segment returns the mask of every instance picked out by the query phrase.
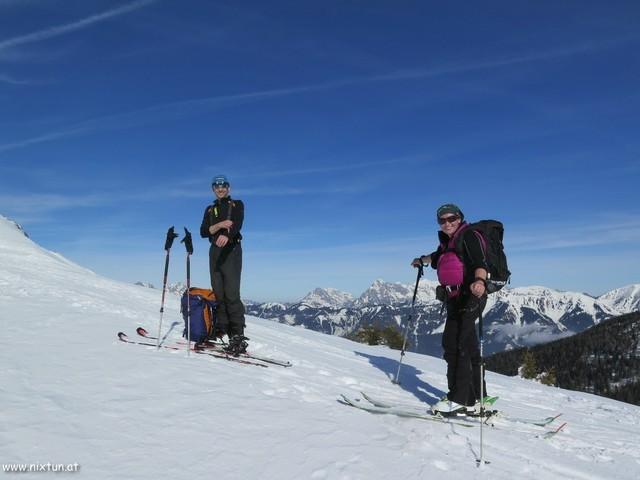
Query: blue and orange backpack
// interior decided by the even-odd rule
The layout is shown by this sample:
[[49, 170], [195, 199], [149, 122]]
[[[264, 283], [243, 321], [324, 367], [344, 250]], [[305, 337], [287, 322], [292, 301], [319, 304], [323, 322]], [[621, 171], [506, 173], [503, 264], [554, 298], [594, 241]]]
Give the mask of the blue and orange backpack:
[[[183, 333], [184, 339], [190, 334], [190, 340], [197, 343], [205, 342], [211, 336], [214, 331], [216, 320], [215, 313], [217, 304], [215, 295], [212, 290], [193, 287], [184, 292], [181, 299], [181, 311], [185, 325]], [[187, 326], [190, 325], [190, 332]]]

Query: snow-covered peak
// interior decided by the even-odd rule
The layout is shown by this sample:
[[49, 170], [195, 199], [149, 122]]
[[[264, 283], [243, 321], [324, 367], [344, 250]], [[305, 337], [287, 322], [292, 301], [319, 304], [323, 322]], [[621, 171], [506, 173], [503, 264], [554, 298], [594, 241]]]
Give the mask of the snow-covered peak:
[[2, 246], [5, 248], [24, 250], [26, 249], [37, 248], [36, 244], [31, 241], [22, 226], [12, 220], [0, 215], [0, 238], [2, 241]]
[[606, 293], [599, 297], [598, 300], [602, 302], [610, 305], [617, 310], [627, 312], [640, 311], [640, 283], [619, 288]]
[[317, 288], [302, 298], [300, 302], [313, 307], [323, 307], [340, 308], [351, 305], [354, 299], [353, 295], [350, 293], [341, 291], [334, 288]]
[[74, 263], [57, 253], [45, 249], [41, 247], [29, 238], [29, 236], [20, 225], [4, 216], [0, 215], [0, 264], [8, 275], [14, 268], [18, 269], [31, 268], [38, 270], [38, 273], [42, 273], [48, 269], [61, 267], [67, 270], [71, 270], [94, 273]]
[[541, 286], [525, 286], [527, 287], [505, 288], [496, 294], [489, 297], [488, 308], [501, 301], [508, 304], [510, 308], [518, 310], [529, 309], [537, 311], [557, 324], [568, 311], [578, 310], [594, 317], [598, 317], [600, 311], [607, 316], [622, 314], [608, 302], [603, 302], [585, 293], [561, 291]]
[[[29, 236], [21, 225], [16, 222], [1, 215], [0, 216], [0, 237], [4, 239], [12, 236], [19, 232], [18, 237], [24, 237], [29, 238]], [[21, 238], [18, 238], [19, 241]]]
[[[174, 295], [181, 296], [186, 290], [186, 284], [180, 281], [179, 282], [171, 283], [167, 284], [166, 288], [166, 292]], [[135, 283], [136, 285], [152, 289], [156, 289], [155, 285], [149, 282], [144, 282], [140, 281]], [[162, 284], [157, 288], [162, 290]], [[202, 288], [209, 288], [208, 286]]]
[[168, 285], [167, 286], [167, 291], [176, 295], [181, 296], [185, 291], [187, 287], [183, 282], [175, 282], [177, 283], [172, 283]]
[[[377, 278], [370, 287], [362, 293], [360, 297], [356, 300], [355, 304], [359, 306], [372, 305], [398, 305], [410, 303], [412, 301], [415, 285], [405, 284], [398, 282], [391, 283]], [[416, 300], [417, 303], [424, 303], [435, 299], [435, 290], [437, 282], [425, 280], [421, 280], [419, 284]]]

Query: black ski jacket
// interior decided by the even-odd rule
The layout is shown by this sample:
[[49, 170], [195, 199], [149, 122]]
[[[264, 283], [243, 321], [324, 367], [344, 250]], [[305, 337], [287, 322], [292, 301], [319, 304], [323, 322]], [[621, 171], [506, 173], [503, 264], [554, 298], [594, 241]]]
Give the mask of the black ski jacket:
[[[240, 231], [242, 227], [244, 218], [244, 206], [242, 200], [234, 200], [230, 197], [226, 197], [222, 199], [216, 199], [214, 203], [206, 208], [204, 214], [202, 223], [200, 229], [200, 234], [202, 238], [208, 238], [212, 244], [221, 235], [228, 236], [230, 240], [229, 245], [239, 243], [242, 238]], [[225, 229], [221, 229], [214, 235], [209, 234], [209, 227], [224, 220], [230, 220], [234, 223], [230, 230]]]
[[[456, 242], [460, 247], [457, 253], [464, 264], [464, 285], [468, 286], [475, 280], [475, 269], [482, 268], [488, 271], [487, 261], [480, 241], [475, 233], [471, 229], [467, 229], [462, 235], [462, 241]], [[435, 252], [431, 253], [431, 265], [433, 269], [437, 270], [437, 266], [440, 255], [445, 252], [450, 239], [444, 232], [439, 231], [438, 236], [440, 241], [440, 245]], [[460, 228], [464, 225], [463, 223]]]

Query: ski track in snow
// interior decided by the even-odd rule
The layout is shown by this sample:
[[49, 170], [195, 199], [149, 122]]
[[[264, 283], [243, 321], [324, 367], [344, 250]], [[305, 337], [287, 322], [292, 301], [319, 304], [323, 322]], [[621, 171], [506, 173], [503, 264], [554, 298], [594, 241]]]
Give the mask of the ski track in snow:
[[[135, 327], [140, 325], [156, 335], [161, 292], [107, 280], [38, 247], [0, 217], [0, 301], [2, 344], [0, 351], [0, 458], [2, 463], [79, 463], [82, 469], [75, 475], [95, 479], [181, 479], [194, 476], [224, 479], [485, 479], [635, 479], [640, 471], [640, 408], [600, 397], [548, 387], [525, 380], [487, 373], [489, 392], [500, 397], [496, 406], [513, 417], [539, 418], [562, 412], [562, 417], [547, 428], [496, 421], [496, 428], [484, 427], [484, 456], [490, 463], [478, 469], [479, 429], [386, 415], [374, 415], [339, 403], [341, 392], [357, 398], [362, 390], [380, 398], [425, 407], [446, 390], [445, 365], [441, 359], [410, 353], [403, 360], [401, 387], [390, 383], [398, 365], [399, 352], [358, 344], [340, 338], [249, 317], [247, 331], [253, 353], [292, 360], [291, 369], [274, 366], [264, 369], [186, 353], [125, 344], [117, 340], [116, 332], [123, 331], [136, 341]], [[177, 297], [167, 297], [163, 333], [177, 340], [182, 329]], [[541, 435], [567, 421], [564, 431], [546, 441]], [[29, 473], [19, 478], [45, 478], [46, 474]], [[173, 259], [171, 272], [182, 270], [182, 265]]]

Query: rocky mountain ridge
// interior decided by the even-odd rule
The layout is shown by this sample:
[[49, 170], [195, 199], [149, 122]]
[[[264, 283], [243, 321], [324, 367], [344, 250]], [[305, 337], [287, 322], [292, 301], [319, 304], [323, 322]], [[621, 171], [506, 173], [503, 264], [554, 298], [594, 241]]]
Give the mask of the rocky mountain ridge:
[[[608, 318], [640, 310], [640, 295], [633, 295], [640, 291], [640, 285], [631, 285], [607, 293], [599, 297], [577, 292], [564, 292], [540, 286], [506, 288], [490, 296], [483, 315], [485, 347], [486, 354], [542, 343], [578, 333]], [[347, 336], [368, 325], [384, 327], [390, 325], [403, 329], [410, 314], [414, 285], [391, 283], [378, 279], [358, 299], [352, 300], [349, 294], [333, 289], [316, 289], [300, 301], [292, 303], [248, 303], [247, 310], [249, 314], [334, 335]], [[439, 356], [441, 351], [440, 340], [444, 325], [444, 313], [441, 314], [442, 304], [435, 297], [436, 281], [421, 280], [417, 291], [415, 313], [409, 335], [411, 350]]]

